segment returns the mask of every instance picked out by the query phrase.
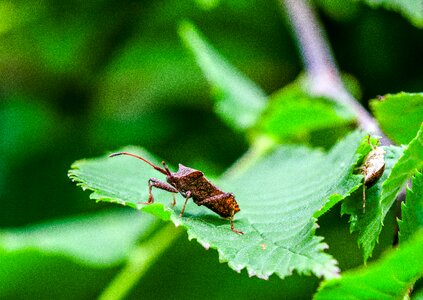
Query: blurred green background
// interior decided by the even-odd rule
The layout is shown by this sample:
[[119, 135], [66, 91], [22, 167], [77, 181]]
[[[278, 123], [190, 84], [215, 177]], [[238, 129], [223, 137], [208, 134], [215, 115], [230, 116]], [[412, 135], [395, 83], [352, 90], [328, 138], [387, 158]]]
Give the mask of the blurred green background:
[[[193, 58], [184, 48], [177, 35], [177, 26], [183, 19], [191, 20], [229, 61], [261, 86], [269, 95], [295, 79], [303, 70], [283, 9], [277, 1], [213, 0], [187, 0], [135, 1], [91, 0], [52, 1], [0, 0], [0, 225], [4, 233], [16, 230], [26, 233], [32, 224], [75, 216], [83, 217], [99, 210], [105, 211], [118, 209], [110, 205], [97, 204], [71, 183], [66, 174], [73, 161], [86, 157], [98, 156], [126, 145], [139, 145], [173, 164], [180, 162], [204, 171], [210, 177], [219, 175], [248, 149], [248, 141], [244, 136], [233, 131], [213, 113], [209, 87]], [[357, 2], [320, 0], [315, 2], [342, 71], [354, 75], [360, 86], [364, 105], [377, 95], [402, 91], [415, 92], [422, 90], [423, 74], [423, 33], [398, 14], [382, 10], [374, 10]], [[294, 276], [283, 281], [274, 276], [267, 282], [255, 278], [249, 279], [245, 271], [238, 274], [218, 262], [217, 253], [212, 250], [206, 252], [194, 242], [188, 242], [184, 236], [175, 243], [151, 269], [131, 293], [130, 298], [189, 298], [194, 296], [213, 299], [228, 298], [308, 298], [317, 286], [317, 278]], [[44, 252], [31, 246], [20, 252], [12, 247], [5, 234], [0, 236], [0, 298], [13, 299], [92, 299], [98, 295], [121, 267], [121, 262], [100, 266], [79, 263], [64, 255]], [[336, 211], [321, 219], [321, 234], [325, 236], [343, 270], [361, 263], [354, 238], [339, 240], [340, 235], [349, 236], [346, 218], [340, 219]], [[147, 188], [145, 182], [140, 182], [140, 188]]]

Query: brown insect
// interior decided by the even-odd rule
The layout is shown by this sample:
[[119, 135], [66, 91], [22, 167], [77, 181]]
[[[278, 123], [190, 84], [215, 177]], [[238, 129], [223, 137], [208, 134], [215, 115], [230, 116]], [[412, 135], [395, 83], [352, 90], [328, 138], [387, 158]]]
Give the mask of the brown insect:
[[379, 179], [383, 174], [385, 167], [385, 159], [384, 161], [385, 150], [380, 147], [375, 146], [374, 147], [370, 141], [370, 134], [368, 138], [369, 145], [373, 148], [372, 149], [365, 158], [360, 170], [364, 177], [363, 190], [363, 212], [365, 212], [366, 200], [366, 188], [372, 187]]
[[[156, 166], [147, 160], [137, 155], [126, 152], [120, 152], [109, 155], [109, 157], [124, 155], [135, 157], [145, 162], [161, 173], [165, 175], [167, 183], [154, 178], [148, 179], [149, 195], [148, 201], [142, 204], [150, 204], [154, 202], [154, 198], [152, 194], [152, 188], [155, 187], [173, 193], [179, 193], [186, 199], [180, 214], [180, 218], [184, 214], [185, 208], [189, 199], [192, 198], [194, 202], [199, 206], [203, 205], [224, 218], [228, 218], [231, 226], [231, 230], [238, 234], [244, 233], [235, 229], [233, 220], [235, 214], [241, 210], [236, 202], [234, 193], [228, 193], [224, 192], [210, 182], [201, 171], [190, 168], [180, 164], [177, 172], [171, 172], [163, 160], [163, 168]], [[176, 204], [175, 196], [173, 198], [172, 207]]]

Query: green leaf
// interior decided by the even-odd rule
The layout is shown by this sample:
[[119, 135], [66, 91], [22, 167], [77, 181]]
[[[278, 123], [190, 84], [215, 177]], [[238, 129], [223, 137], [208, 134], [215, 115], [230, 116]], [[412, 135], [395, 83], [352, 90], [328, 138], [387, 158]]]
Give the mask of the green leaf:
[[419, 28], [423, 28], [423, 2], [419, 0], [400, 0], [402, 1], [394, 0], [361, 0], [366, 3], [372, 7], [378, 7], [382, 6], [386, 9], [395, 11], [401, 14], [406, 18], [414, 25]]
[[416, 136], [404, 151], [404, 153], [395, 165], [390, 175], [382, 187], [382, 192], [381, 203], [385, 215], [395, 199], [397, 195], [408, 180], [415, 174], [417, 170], [423, 168], [423, 123]]
[[423, 300], [423, 289], [421, 288], [418, 289], [413, 291], [412, 298], [410, 299], [415, 300]]
[[370, 105], [383, 131], [394, 141], [399, 144], [408, 144], [416, 135], [423, 121], [423, 93], [406, 93], [402, 92], [397, 94], [389, 94], [377, 99], [371, 100]]
[[399, 220], [399, 229], [400, 227], [399, 236], [401, 243], [407, 240], [416, 232], [423, 228], [423, 176], [421, 173], [417, 172], [413, 178], [412, 183], [412, 189], [407, 187], [406, 198], [406, 202], [401, 203], [402, 219], [403, 220]]
[[18, 228], [4, 229], [0, 231], [0, 256], [12, 253], [20, 253], [24, 256], [26, 252], [36, 250], [43, 255], [60, 255], [71, 259], [80, 264], [91, 265], [99, 267], [105, 267], [118, 264], [126, 259], [130, 251], [141, 237], [145, 237], [157, 226], [157, 221], [147, 215], [143, 215], [130, 210], [120, 210], [103, 212], [85, 216], [75, 217]]
[[390, 174], [393, 167], [403, 153], [403, 149], [395, 146], [382, 147], [386, 151], [385, 158], [385, 170], [382, 176], [375, 185], [368, 189], [366, 189], [366, 209], [364, 214], [363, 211], [363, 195], [361, 192], [356, 194], [352, 197], [347, 198], [342, 205], [342, 214], [350, 214], [350, 228], [351, 232], [358, 231], [358, 243], [363, 249], [364, 262], [371, 256], [383, 226], [383, 221], [385, 217], [383, 210], [387, 212], [390, 206], [383, 209], [381, 201], [380, 203], [383, 184]]
[[342, 213], [350, 213], [351, 231], [359, 231], [358, 243], [363, 246], [364, 256], [365, 262], [371, 255], [374, 247], [377, 241], [383, 225], [383, 220], [394, 202], [398, 194], [409, 178], [419, 169], [423, 167], [423, 131], [421, 128], [416, 137], [410, 143], [407, 147], [401, 148], [393, 146], [385, 147], [385, 172], [377, 183], [372, 187], [366, 191], [366, 212], [363, 214], [361, 203], [352, 197], [343, 203]]
[[263, 132], [273, 137], [281, 140], [288, 139], [300, 140], [304, 137], [306, 137], [313, 131], [341, 126], [353, 122], [353, 116], [328, 98], [311, 96], [303, 86], [303, 79], [300, 77], [297, 81], [287, 86], [272, 96], [269, 104], [264, 111], [256, 128], [259, 132]]
[[329, 280], [322, 283], [314, 299], [318, 300], [325, 299], [404, 299], [409, 290], [417, 279], [423, 275], [423, 232], [421, 231], [407, 243], [397, 249], [393, 249], [387, 253], [377, 262], [367, 267], [363, 267], [353, 270], [344, 272], [342, 278]]
[[[206, 248], [218, 249], [220, 261], [228, 262], [230, 267], [238, 271], [247, 268], [249, 274], [267, 279], [273, 272], [282, 278], [296, 270], [300, 273], [307, 274], [313, 273], [318, 276], [329, 278], [337, 275], [336, 261], [329, 255], [322, 251], [328, 246], [321, 242], [323, 238], [314, 236], [316, 225], [313, 215], [325, 205], [330, 197], [336, 197], [338, 202], [359, 187], [363, 176], [351, 174], [358, 158], [356, 150], [363, 134], [357, 132], [350, 135], [327, 154], [304, 147], [281, 147], [243, 173], [222, 180], [219, 184], [224, 191], [232, 191], [235, 195], [242, 211], [235, 217], [235, 227], [245, 233], [241, 236], [231, 232], [229, 223], [203, 207], [195, 207], [193, 202], [189, 201], [184, 216], [180, 219], [178, 215], [184, 201], [178, 197], [177, 205], [172, 209], [158, 202], [170, 203], [172, 198], [170, 194], [160, 190], [154, 190], [156, 203], [145, 206], [136, 202], [148, 200], [147, 179], [159, 175], [155, 170], [142, 162], [134, 162], [133, 158], [127, 157], [108, 158], [104, 157], [76, 162], [70, 171], [69, 176], [84, 188], [94, 191], [90, 198], [103, 201], [115, 202], [147, 211], [165, 220], [171, 220], [176, 224], [187, 228], [189, 239], [195, 238]], [[141, 149], [127, 149], [152, 161], [159, 161]]]
[[210, 83], [216, 100], [215, 109], [216, 113], [229, 125], [235, 129], [242, 131], [250, 127], [255, 124], [261, 112], [264, 108], [267, 97], [265, 93], [252, 81], [242, 74], [225, 60], [206, 40], [193, 24], [184, 21], [179, 28], [179, 34], [186, 47], [191, 51], [200, 67]]

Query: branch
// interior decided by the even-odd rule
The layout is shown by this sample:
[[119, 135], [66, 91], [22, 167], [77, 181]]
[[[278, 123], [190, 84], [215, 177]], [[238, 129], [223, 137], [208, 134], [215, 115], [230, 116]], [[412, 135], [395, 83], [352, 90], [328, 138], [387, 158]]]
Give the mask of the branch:
[[316, 95], [325, 96], [333, 100], [351, 110], [357, 118], [360, 128], [369, 133], [381, 136], [381, 141], [382, 145], [388, 145], [393, 143], [384, 135], [375, 120], [371, 115], [346, 89], [343, 84], [323, 28], [317, 18], [313, 10], [308, 4], [308, 0], [282, 0], [294, 29], [296, 38], [301, 52], [310, 86], [310, 92]]
[[137, 284], [139, 280], [146, 272], [149, 268], [183, 231], [176, 229], [173, 224], [167, 224], [151, 238], [133, 249], [130, 254], [126, 265], [105, 289], [99, 297], [100, 300], [117, 300], [126, 298], [131, 289]]

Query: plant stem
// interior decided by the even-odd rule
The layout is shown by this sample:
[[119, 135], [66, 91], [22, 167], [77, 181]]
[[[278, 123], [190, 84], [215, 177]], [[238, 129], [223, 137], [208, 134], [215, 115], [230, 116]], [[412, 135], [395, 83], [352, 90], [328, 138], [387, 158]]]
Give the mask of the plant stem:
[[112, 300], [123, 299], [130, 291], [149, 268], [172, 243], [183, 231], [176, 228], [170, 223], [165, 226], [151, 238], [136, 247], [130, 254], [126, 265], [107, 287], [99, 297], [100, 300]]
[[282, 0], [287, 12], [294, 30], [295, 34], [302, 56], [309, 82], [310, 92], [314, 94], [328, 97], [352, 111], [357, 118], [359, 126], [365, 131], [369, 133], [378, 135], [382, 137], [381, 141], [382, 145], [386, 145], [393, 144], [389, 140], [383, 133], [374, 119], [371, 115], [345, 88], [342, 81], [323, 28], [307, 0]]

